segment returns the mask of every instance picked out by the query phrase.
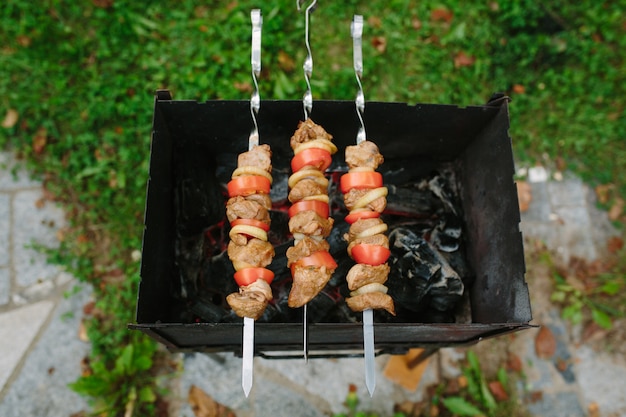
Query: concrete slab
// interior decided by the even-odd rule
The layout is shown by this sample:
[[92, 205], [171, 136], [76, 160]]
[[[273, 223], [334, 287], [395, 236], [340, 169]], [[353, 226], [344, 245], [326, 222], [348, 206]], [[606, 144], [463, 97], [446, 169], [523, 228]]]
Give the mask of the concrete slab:
[[6, 191], [16, 190], [31, 187], [41, 187], [41, 183], [31, 179], [30, 175], [12, 153], [8, 152], [0, 152], [0, 190]]
[[42, 190], [24, 190], [15, 193], [13, 201], [13, 222], [12, 226], [14, 266], [16, 275], [16, 281], [19, 286], [29, 286], [39, 282], [52, 279], [58, 275], [60, 270], [57, 266], [46, 264], [46, 256], [32, 248], [33, 243], [47, 247], [58, 247], [59, 242], [56, 236], [56, 231], [65, 224], [64, 213], [62, 209], [49, 202], [44, 203], [43, 207], [39, 202], [43, 196]]
[[11, 219], [10, 206], [10, 195], [2, 193], [0, 193], [0, 267], [9, 265], [10, 255], [9, 247], [10, 243], [10, 223]]
[[10, 299], [11, 282], [10, 281], [10, 271], [8, 267], [0, 267], [0, 307], [1, 307], [9, 303]]
[[[69, 416], [84, 410], [89, 410], [86, 400], [68, 388], [67, 384], [75, 381], [81, 374], [80, 361], [90, 350], [90, 344], [79, 340], [78, 335], [79, 325], [82, 315], [82, 307], [89, 299], [91, 291], [86, 286], [82, 291], [68, 298], [61, 298], [53, 311], [50, 323], [26, 358], [18, 377], [11, 384], [0, 403], [0, 416], [7, 417], [40, 416]], [[44, 303], [53, 304], [49, 300]]]
[[[37, 303], [0, 314], [0, 391], [1, 393], [10, 377], [19, 366], [23, 355], [35, 338], [43, 325], [47, 320], [55, 304], [50, 301], [42, 301]], [[0, 415], [6, 416], [7, 415], [0, 411]]]
[[603, 352], [596, 352], [591, 348], [584, 345], [574, 351], [574, 367], [586, 406], [594, 402], [599, 406], [600, 416], [626, 417], [626, 392], [624, 386], [626, 379], [626, 359], [609, 355]]

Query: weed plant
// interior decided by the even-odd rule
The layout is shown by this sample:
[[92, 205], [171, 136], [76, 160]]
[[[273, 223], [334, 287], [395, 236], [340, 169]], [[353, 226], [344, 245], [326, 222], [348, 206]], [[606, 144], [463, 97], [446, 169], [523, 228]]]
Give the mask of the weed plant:
[[[94, 284], [99, 314], [94, 316], [89, 330], [93, 347], [90, 374], [73, 384], [76, 390], [109, 405], [105, 414], [151, 415], [157, 397], [151, 368], [157, 349], [140, 334], [127, 332], [126, 323], [133, 321], [139, 268], [135, 255], [140, 249], [149, 153], [153, 95], [156, 88], [170, 89], [175, 99], [249, 99], [251, 86], [249, 62], [250, 8], [262, 7], [264, 19], [261, 88], [262, 99], [300, 99], [305, 88], [301, 68], [305, 55], [303, 38], [304, 20], [291, 0], [217, 2], [101, 0], [78, 2], [58, 0], [5, 0], [0, 8], [0, 119], [0, 145], [19, 154], [33, 172], [46, 180], [46, 187], [67, 207], [72, 227], [53, 256], [81, 279]], [[364, 88], [367, 100], [471, 105], [484, 103], [494, 91], [512, 96], [510, 132], [517, 157], [530, 163], [559, 159], [593, 183], [614, 184], [622, 197], [626, 190], [626, 125], [624, 117], [626, 35], [623, 17], [624, 1], [600, 2], [590, 0], [534, 2], [530, 0], [458, 1], [350, 1], [322, 2], [311, 18], [311, 41], [315, 65], [312, 80], [314, 99], [354, 99], [356, 89], [351, 63], [350, 22], [354, 13], [365, 15], [364, 48]]]

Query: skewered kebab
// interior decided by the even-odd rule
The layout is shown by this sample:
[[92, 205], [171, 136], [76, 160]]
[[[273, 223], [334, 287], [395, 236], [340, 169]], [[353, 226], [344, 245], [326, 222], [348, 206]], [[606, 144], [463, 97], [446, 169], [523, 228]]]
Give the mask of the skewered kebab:
[[289, 229], [294, 237], [294, 246], [287, 250], [288, 267], [292, 270], [293, 283], [288, 300], [288, 305], [293, 308], [304, 306], [319, 293], [330, 279], [337, 265], [329, 252], [329, 244], [325, 239], [330, 234], [334, 220], [329, 215], [328, 181], [323, 172], [330, 166], [331, 156], [338, 150], [332, 142], [332, 136], [310, 119], [300, 123], [290, 142], [295, 155], [290, 164], [293, 172], [288, 181], [290, 189], [288, 198], [292, 205], [289, 210]]
[[386, 206], [387, 187], [383, 187], [382, 175], [374, 170], [384, 161], [375, 143], [366, 140], [354, 146], [347, 146], [344, 154], [350, 171], [341, 177], [340, 187], [344, 197], [344, 202], [349, 212], [345, 220], [351, 224], [349, 231], [343, 238], [348, 242], [347, 250], [350, 257], [357, 262], [349, 271], [346, 278], [351, 297], [345, 299], [347, 304], [353, 311], [363, 311], [369, 309], [384, 309], [395, 316], [393, 300], [387, 293], [387, 288], [383, 285], [387, 280], [390, 268], [386, 262], [390, 255], [389, 241], [386, 235], [387, 225], [379, 218]]
[[274, 277], [274, 273], [265, 267], [271, 263], [274, 255], [274, 247], [268, 240], [267, 232], [270, 226], [269, 210], [272, 206], [269, 195], [271, 182], [271, 150], [268, 144], [255, 146], [250, 150], [239, 155], [237, 168], [232, 175], [232, 179], [228, 184], [229, 199], [226, 206], [226, 213], [231, 226], [229, 234], [230, 240], [227, 252], [236, 271], [234, 277], [239, 287], [239, 292], [227, 295], [227, 302], [238, 316], [256, 319], [260, 318], [272, 296], [270, 285]]

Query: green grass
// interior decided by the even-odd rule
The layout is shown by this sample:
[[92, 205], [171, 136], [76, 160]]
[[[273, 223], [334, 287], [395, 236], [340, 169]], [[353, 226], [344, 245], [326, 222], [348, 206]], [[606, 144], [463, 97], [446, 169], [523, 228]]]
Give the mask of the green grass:
[[[12, 108], [20, 120], [0, 129], [0, 145], [22, 155], [31, 169], [49, 180], [45, 184], [65, 202], [73, 226], [55, 260], [68, 265], [79, 278], [94, 283], [103, 316], [95, 318], [91, 327], [95, 368], [117, 379], [112, 388], [130, 375], [145, 375], [145, 361], [134, 367], [115, 365], [129, 343], [141, 344], [142, 336], [127, 331], [125, 325], [133, 319], [139, 265], [130, 254], [140, 249], [154, 89], [169, 88], [176, 99], [248, 99], [249, 69], [250, 8], [262, 6], [264, 19], [261, 88], [262, 99], [300, 99], [305, 87], [300, 68], [305, 56], [303, 15], [295, 10], [295, 1], [149, 1], [114, 0], [111, 7], [96, 7], [106, 1], [78, 2], [55, 0], [6, 0], [0, 10], [0, 119]], [[626, 29], [623, 14], [626, 2], [506, 1], [420, 1], [398, 0], [362, 2], [322, 2], [311, 18], [311, 41], [315, 65], [312, 80], [315, 99], [353, 99], [355, 92], [349, 24], [354, 13], [364, 14], [364, 89], [367, 100], [466, 104], [483, 104], [494, 91], [511, 94], [511, 134], [516, 155], [527, 164], [560, 158], [591, 183], [615, 184], [616, 195], [626, 196], [626, 123], [624, 119]], [[136, 385], [133, 409], [141, 416], [154, 410], [154, 397], [140, 389], [155, 378], [129, 377]], [[469, 66], [454, 66], [460, 52], [474, 60]], [[110, 277], [110, 270], [119, 270], [126, 279], [124, 283]], [[116, 399], [120, 403], [109, 415], [119, 413], [130, 399]], [[139, 356], [154, 357], [154, 349], [145, 348]], [[385, 50], [374, 48], [373, 39], [385, 42]], [[106, 395], [95, 389], [91, 392], [96, 398]]]

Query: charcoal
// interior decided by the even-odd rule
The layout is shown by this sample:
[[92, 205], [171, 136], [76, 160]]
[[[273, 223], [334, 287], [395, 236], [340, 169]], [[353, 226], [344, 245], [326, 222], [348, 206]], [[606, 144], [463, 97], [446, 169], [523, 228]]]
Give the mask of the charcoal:
[[394, 299], [397, 305], [414, 312], [422, 312], [430, 306], [440, 311], [448, 311], [453, 309], [463, 292], [463, 284], [459, 276], [435, 247], [422, 237], [407, 228], [399, 227], [389, 233], [391, 256], [389, 261], [391, 269], [388, 283], [389, 293]]
[[430, 242], [437, 247], [440, 251], [447, 252], [454, 252], [459, 249], [461, 234], [461, 220], [457, 217], [452, 215], [443, 217], [432, 231], [430, 239]]
[[180, 285], [176, 292], [180, 298], [187, 298], [196, 294], [198, 285], [197, 281], [200, 274], [205, 257], [204, 250], [204, 238], [202, 234], [188, 237], [179, 237], [175, 242], [175, 263], [178, 270]]

